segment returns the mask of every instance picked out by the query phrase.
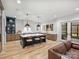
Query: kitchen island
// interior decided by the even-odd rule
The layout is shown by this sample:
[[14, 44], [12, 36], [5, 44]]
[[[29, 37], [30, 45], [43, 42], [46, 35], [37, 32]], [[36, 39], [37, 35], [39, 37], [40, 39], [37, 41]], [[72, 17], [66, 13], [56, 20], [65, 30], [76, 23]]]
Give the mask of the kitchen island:
[[20, 36], [21, 40], [21, 44], [23, 48], [27, 46], [36, 44], [44, 42], [46, 42], [46, 34], [40, 33], [30, 33], [26, 34], [21, 34]]

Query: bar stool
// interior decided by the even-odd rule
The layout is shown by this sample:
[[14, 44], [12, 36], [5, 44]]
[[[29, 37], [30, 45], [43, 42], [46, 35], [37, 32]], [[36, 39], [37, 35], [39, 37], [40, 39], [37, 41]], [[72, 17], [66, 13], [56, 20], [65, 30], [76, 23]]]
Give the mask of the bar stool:
[[23, 48], [27, 47], [25, 46], [33, 45], [34, 44], [33, 39], [34, 38], [21, 38], [20, 42]]
[[41, 42], [46, 42], [46, 36], [40, 36]]
[[34, 44], [33, 39], [31, 36], [30, 38], [26, 38], [26, 46], [33, 45]]
[[20, 43], [23, 48], [25, 48], [26, 44], [26, 40], [23, 38], [21, 38]]
[[39, 35], [38, 37], [34, 37], [34, 44], [36, 44], [41, 42]]

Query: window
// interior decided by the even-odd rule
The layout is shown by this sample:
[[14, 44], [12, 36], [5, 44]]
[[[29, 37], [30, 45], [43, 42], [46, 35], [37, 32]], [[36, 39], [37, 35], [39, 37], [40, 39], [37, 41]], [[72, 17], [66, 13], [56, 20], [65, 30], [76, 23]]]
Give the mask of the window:
[[71, 23], [71, 38], [78, 39], [79, 39], [79, 23], [77, 22], [73, 22], [75, 23]]
[[67, 23], [62, 23], [62, 39], [66, 39], [67, 37]]

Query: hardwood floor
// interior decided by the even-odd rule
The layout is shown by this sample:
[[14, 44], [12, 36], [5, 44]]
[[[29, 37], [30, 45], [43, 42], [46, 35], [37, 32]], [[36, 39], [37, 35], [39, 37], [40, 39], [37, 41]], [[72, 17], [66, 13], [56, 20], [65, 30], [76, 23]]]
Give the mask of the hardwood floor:
[[56, 45], [60, 44], [60, 42], [53, 41], [47, 40], [47, 42], [45, 43], [39, 44], [35, 44], [37, 45], [27, 47], [23, 49], [20, 44], [20, 41], [8, 42], [5, 47], [1, 54], [0, 55], [0, 59], [48, 59], [48, 49]]

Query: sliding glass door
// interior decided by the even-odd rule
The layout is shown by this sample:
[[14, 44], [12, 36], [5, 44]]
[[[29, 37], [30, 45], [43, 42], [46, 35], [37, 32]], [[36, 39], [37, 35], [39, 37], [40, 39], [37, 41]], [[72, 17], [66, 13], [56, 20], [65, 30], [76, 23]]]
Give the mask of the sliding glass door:
[[[74, 39], [79, 39], [79, 22], [71, 22], [71, 38]], [[67, 25], [68, 27], [67, 23], [62, 23], [62, 39], [67, 39]]]
[[77, 21], [77, 23], [75, 22], [73, 23], [71, 23], [71, 38], [78, 39], [79, 39], [79, 25]]

